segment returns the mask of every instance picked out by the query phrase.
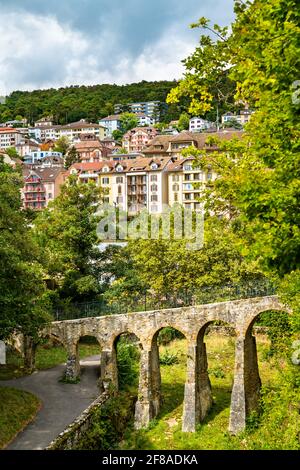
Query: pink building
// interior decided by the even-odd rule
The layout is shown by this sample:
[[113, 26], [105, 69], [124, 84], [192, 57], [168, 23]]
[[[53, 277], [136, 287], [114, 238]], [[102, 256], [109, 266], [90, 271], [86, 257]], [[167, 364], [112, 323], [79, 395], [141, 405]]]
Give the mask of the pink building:
[[157, 134], [157, 130], [153, 127], [137, 127], [127, 132], [123, 137], [122, 144], [125, 149], [126, 149], [128, 153], [132, 153], [139, 152], [147, 145], [150, 140], [154, 138]]

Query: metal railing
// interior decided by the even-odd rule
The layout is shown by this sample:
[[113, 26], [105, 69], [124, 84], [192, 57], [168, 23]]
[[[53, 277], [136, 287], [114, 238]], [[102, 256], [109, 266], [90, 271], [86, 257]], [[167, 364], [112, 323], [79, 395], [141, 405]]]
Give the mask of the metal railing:
[[71, 303], [56, 309], [54, 315], [56, 321], [66, 320], [121, 314], [132, 312], [138, 312], [156, 310], [160, 310], [168, 308], [176, 308], [226, 301], [243, 299], [273, 295], [276, 293], [276, 287], [268, 280], [254, 280], [238, 284], [228, 284], [217, 286], [205, 286], [200, 288], [186, 289], [171, 292], [164, 296], [157, 297], [149, 291], [142, 292], [137, 296], [124, 300], [109, 302], [103, 298], [99, 300], [90, 302]]

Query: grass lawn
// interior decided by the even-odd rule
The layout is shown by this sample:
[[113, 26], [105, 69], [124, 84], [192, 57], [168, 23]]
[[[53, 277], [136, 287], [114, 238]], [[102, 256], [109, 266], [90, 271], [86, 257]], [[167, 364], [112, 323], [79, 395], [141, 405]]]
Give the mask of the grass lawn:
[[[177, 354], [179, 362], [170, 366], [161, 366], [162, 388], [164, 402], [159, 416], [153, 420], [147, 430], [136, 431], [130, 428], [119, 447], [123, 450], [127, 449], [194, 450], [248, 449], [248, 442], [245, 436], [233, 437], [227, 431], [229, 419], [231, 392], [233, 382], [234, 360], [234, 338], [210, 334], [206, 339], [209, 372], [212, 388], [214, 404], [205, 422], [199, 425], [196, 433], [181, 433], [184, 388], [186, 369], [186, 340], [175, 340], [167, 346], [160, 346], [160, 354], [163, 354], [167, 349], [170, 353]], [[260, 373], [263, 385], [272, 385], [276, 384], [277, 371], [272, 361], [266, 359], [266, 353], [268, 349], [268, 340], [263, 336], [258, 336], [257, 341]]]
[[12, 388], [0, 387], [0, 449], [4, 448], [28, 423], [32, 421], [40, 407], [40, 403], [39, 399], [30, 393]]
[[[46, 344], [38, 347], [36, 353], [36, 368], [39, 370], [51, 368], [59, 364], [65, 363], [67, 358], [65, 349], [61, 346], [50, 347]], [[7, 354], [7, 366], [0, 365], [0, 380], [8, 380], [26, 375], [26, 371], [24, 370], [22, 357], [18, 354], [16, 352]], [[100, 347], [96, 344], [89, 344], [79, 343], [79, 350], [80, 358], [88, 357], [88, 356], [100, 354]]]

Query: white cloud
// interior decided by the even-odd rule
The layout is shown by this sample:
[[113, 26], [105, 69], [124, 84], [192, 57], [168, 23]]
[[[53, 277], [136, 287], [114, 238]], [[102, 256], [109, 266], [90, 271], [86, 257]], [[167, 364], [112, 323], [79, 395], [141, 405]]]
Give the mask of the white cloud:
[[91, 38], [85, 33], [74, 30], [69, 26], [59, 22], [55, 17], [24, 13], [17, 15], [10, 13], [0, 13], [0, 35], [1, 39], [0, 58], [0, 96], [14, 90], [19, 89], [26, 90], [39, 88], [56, 87], [75, 84], [118, 83], [127, 83], [143, 80], [154, 80], [178, 78], [182, 75], [183, 69], [181, 62], [194, 48], [196, 44], [195, 36], [193, 33], [188, 41], [178, 31], [186, 31], [185, 26], [174, 25], [168, 29], [151, 45], [145, 46], [141, 53], [136, 57], [122, 52], [122, 44], [117, 45], [112, 24], [105, 30], [100, 31], [97, 39]]

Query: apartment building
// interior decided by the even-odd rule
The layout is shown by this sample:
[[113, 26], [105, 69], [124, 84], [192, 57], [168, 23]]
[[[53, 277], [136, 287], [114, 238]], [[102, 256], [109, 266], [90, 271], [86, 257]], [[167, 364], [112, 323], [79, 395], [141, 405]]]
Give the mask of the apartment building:
[[88, 122], [84, 119], [80, 120], [80, 121], [64, 125], [53, 125], [50, 121], [45, 126], [43, 120], [40, 124], [36, 123], [36, 127], [28, 129], [29, 134], [36, 139], [42, 142], [50, 141], [55, 141], [62, 137], [66, 137], [71, 143], [80, 141], [82, 137], [88, 135], [92, 135], [96, 139], [103, 140], [105, 137], [105, 127], [102, 125]]
[[146, 209], [151, 213], [162, 213], [163, 205], [168, 203], [168, 191], [167, 187], [168, 179], [167, 167], [172, 161], [168, 158], [153, 159], [145, 158], [138, 158], [130, 160], [98, 162], [90, 163], [76, 163], [69, 169], [69, 174], [76, 175], [81, 182], [86, 183], [92, 180], [104, 190], [103, 202], [116, 206], [132, 215], [138, 214], [141, 210]]
[[62, 168], [52, 168], [36, 167], [33, 169], [23, 168], [24, 186], [21, 191], [23, 205], [25, 209], [30, 209], [35, 211], [45, 209], [51, 201], [52, 201], [60, 194], [60, 188], [64, 180]]
[[84, 139], [74, 144], [74, 146], [81, 162], [99, 162], [107, 158], [107, 155], [111, 152], [110, 148], [102, 143], [97, 139]]
[[136, 127], [126, 133], [123, 137], [122, 144], [124, 149], [129, 153], [134, 153], [142, 151], [145, 147], [157, 134], [157, 130], [153, 127]]
[[20, 157], [24, 157], [32, 152], [37, 151], [39, 151], [40, 147], [38, 143], [27, 138], [19, 144], [15, 146], [16, 149]]
[[160, 121], [162, 111], [167, 110], [167, 104], [159, 101], [150, 101], [146, 102], [141, 102], [129, 103], [125, 105], [123, 104], [116, 104], [114, 108], [115, 114], [119, 114], [123, 112], [127, 111], [131, 112], [135, 114], [143, 114], [153, 118], [154, 122], [156, 123]]
[[[111, 137], [114, 131], [119, 130], [121, 130], [122, 125], [121, 118], [121, 114], [117, 114], [115, 115], [107, 116], [99, 121], [99, 124], [103, 125], [106, 129], [106, 135], [107, 137]], [[154, 118], [143, 113], [135, 113], [137, 118], [138, 118], [138, 126], [151, 126], [155, 124], [155, 122]]]
[[198, 149], [203, 149], [207, 151], [218, 151], [218, 145], [213, 141], [218, 140], [229, 140], [233, 138], [237, 138], [241, 139], [243, 135], [243, 131], [237, 131], [204, 132], [202, 133], [193, 133], [186, 131], [181, 132], [176, 135], [156, 135], [154, 139], [150, 140], [142, 150], [143, 154], [148, 157], [171, 157], [174, 159], [180, 159], [181, 157], [182, 150], [189, 147], [194, 147]]
[[92, 135], [96, 138], [100, 140], [105, 139], [105, 127], [99, 124], [89, 123], [83, 119], [78, 122], [67, 124], [63, 126], [55, 126], [56, 136], [56, 140], [62, 137], [66, 137], [70, 142], [77, 142], [81, 140], [83, 135]]
[[203, 190], [210, 181], [214, 181], [217, 177], [216, 173], [212, 171], [203, 171], [199, 166], [195, 165], [194, 158], [191, 157], [175, 161], [174, 163], [169, 165], [168, 170], [168, 204], [172, 206], [177, 203], [181, 204], [185, 209], [189, 209], [194, 211], [198, 211], [202, 209], [202, 205], [199, 199], [203, 193]]
[[3, 127], [4, 128], [0, 128], [0, 149], [7, 149], [13, 147], [15, 147], [21, 143], [22, 139], [21, 133], [16, 129]]
[[43, 162], [46, 158], [54, 159], [58, 159], [58, 160], [63, 162], [63, 154], [59, 152], [54, 151], [50, 151], [34, 150], [36, 151], [31, 151], [26, 155], [24, 157], [24, 163], [30, 165], [32, 165]]

